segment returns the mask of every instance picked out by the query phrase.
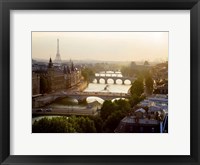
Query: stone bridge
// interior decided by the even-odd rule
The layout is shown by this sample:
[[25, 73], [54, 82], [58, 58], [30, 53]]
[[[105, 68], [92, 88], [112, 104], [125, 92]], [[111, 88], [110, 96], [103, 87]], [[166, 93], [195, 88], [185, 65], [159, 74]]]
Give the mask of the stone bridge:
[[76, 99], [79, 101], [86, 99], [88, 97], [98, 97], [104, 100], [111, 100], [117, 98], [129, 98], [130, 96], [130, 94], [122, 93], [114, 93], [108, 92], [110, 93], [106, 92], [61, 92], [63, 93], [58, 95], [57, 93], [56, 97], [60, 96], [61, 97], [67, 96], [68, 97]]
[[121, 80], [123, 85], [124, 83], [125, 85], [125, 81], [128, 80], [132, 83], [135, 79], [135, 77], [125, 77], [111, 76], [103, 76], [99, 75], [101, 76], [96, 76], [95, 75], [94, 80], [96, 79], [98, 84], [99, 82], [100, 84], [100, 80], [103, 79], [105, 80], [105, 84], [108, 84], [108, 80], [111, 79], [114, 81], [114, 84], [117, 84], [116, 82], [118, 81], [116, 80]]
[[83, 101], [84, 100], [88, 97], [98, 97], [104, 100], [111, 100], [117, 98], [129, 98], [130, 96], [130, 94], [120, 93], [97, 92], [62, 92], [58, 93], [50, 94], [43, 96], [41, 96], [36, 98], [32, 98], [32, 107], [34, 108], [41, 107], [47, 105], [51, 103], [57, 99], [63, 98], [67, 97], [75, 99], [79, 101]]

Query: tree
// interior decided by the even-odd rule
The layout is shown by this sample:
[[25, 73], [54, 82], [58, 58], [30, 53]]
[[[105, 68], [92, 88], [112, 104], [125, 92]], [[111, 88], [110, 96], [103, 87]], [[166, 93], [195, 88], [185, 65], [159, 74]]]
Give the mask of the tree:
[[96, 131], [95, 124], [94, 126], [94, 121], [93, 121], [87, 117], [77, 117], [76, 120], [77, 120], [77, 124], [78, 128], [77, 127], [77, 132], [84, 133], [95, 133]]
[[131, 88], [130, 89], [131, 96], [129, 100], [129, 102], [131, 106], [132, 107], [136, 105], [142, 100], [144, 99], [142, 95], [144, 92], [143, 77], [144, 76], [141, 76], [135, 80], [132, 84]]
[[103, 127], [104, 132], [105, 132], [109, 133], [107, 132], [113, 133], [115, 129], [118, 125], [124, 116], [125, 116], [123, 112], [119, 111], [117, 111], [113, 113], [107, 118]]
[[85, 81], [89, 82], [91, 78], [92, 79], [95, 75], [95, 74], [92, 69], [86, 68], [84, 69], [83, 69], [81, 73], [84, 78]]
[[144, 91], [143, 79], [139, 78], [133, 82], [131, 87], [130, 90], [131, 95], [134, 96], [140, 97]]
[[100, 116], [90, 116], [89, 118], [94, 121], [95, 129], [96, 127], [96, 132], [101, 133], [102, 133], [103, 121]]
[[121, 72], [123, 76], [127, 76], [134, 77], [135, 75], [138, 71], [137, 72], [137, 67], [135, 66], [134, 68], [131, 64], [130, 66], [124, 66], [121, 68]]
[[[60, 118], [56, 117], [51, 119], [45, 117], [45, 118], [40, 119], [39, 121], [35, 121], [33, 125], [33, 133], [57, 133], [62, 132], [75, 131], [70, 127], [67, 127], [66, 124], [66, 118]], [[66, 129], [68, 128], [68, 130]]]
[[139, 96], [135, 95], [132, 95], [129, 100], [129, 102], [131, 106], [132, 107], [133, 107], [146, 98], [145, 97], [144, 95]]
[[146, 90], [147, 94], [150, 94], [151, 95], [153, 91], [153, 80], [151, 76], [152, 75], [150, 75], [146, 77], [145, 80]]
[[121, 99], [117, 100], [115, 100], [115, 105], [116, 103], [117, 107], [116, 109], [124, 113], [128, 113], [126, 112], [130, 111], [131, 106], [130, 105], [128, 101]]
[[45, 118], [40, 119], [39, 121], [35, 121], [32, 128], [33, 128], [33, 133], [73, 133], [77, 132], [82, 133], [95, 133], [96, 131], [94, 121], [87, 117], [78, 117], [72, 116], [67, 118], [65, 117], [54, 117], [50, 119], [45, 117]]
[[102, 107], [101, 111], [101, 115], [103, 122], [104, 120], [103, 128], [103, 132], [109, 132], [113, 133], [114, 131], [114, 130], [122, 119], [124, 117], [125, 117], [130, 110], [131, 108], [129, 102], [125, 100], [119, 99], [121, 100], [115, 100], [114, 102], [110, 101], [105, 101]]
[[107, 117], [113, 113], [117, 108], [116, 104], [114, 102], [113, 104], [111, 100], [105, 100], [102, 106], [100, 113], [100, 115], [102, 119], [103, 120], [107, 119]]

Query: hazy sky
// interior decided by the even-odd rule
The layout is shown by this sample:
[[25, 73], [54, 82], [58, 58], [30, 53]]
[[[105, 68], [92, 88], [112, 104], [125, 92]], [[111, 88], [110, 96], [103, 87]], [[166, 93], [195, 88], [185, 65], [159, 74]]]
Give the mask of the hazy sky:
[[51, 57], [53, 61], [56, 57], [57, 47], [57, 39], [59, 39], [60, 54], [62, 60], [87, 60], [120, 61], [142, 61], [146, 60], [151, 61], [162, 61], [168, 59], [168, 32], [32, 32], [32, 58], [47, 59]]

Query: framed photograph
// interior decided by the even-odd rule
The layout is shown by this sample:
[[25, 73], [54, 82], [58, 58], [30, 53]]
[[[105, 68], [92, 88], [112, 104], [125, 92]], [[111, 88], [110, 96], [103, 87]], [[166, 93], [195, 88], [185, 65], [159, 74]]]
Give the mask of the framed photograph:
[[1, 12], [0, 22], [1, 26], [0, 57], [0, 84], [1, 91], [0, 96], [1, 138], [1, 164], [44, 164], [52, 163], [79, 164], [83, 163], [90, 164], [149, 164], [153, 163], [166, 164], [199, 164], [199, 130], [198, 95], [199, 69], [198, 71], [199, 53], [199, 1], [167, 1], [137, 1], [133, 0], [127, 1], [118, 0], [76, 1], [66, 0], [62, 1], [46, 0], [41, 1], [21, 0], [2, 0], [0, 4]]
[[[34, 32], [32, 34], [32, 133], [168, 133], [168, 39], [169, 33], [164, 31], [142, 31], [138, 32], [132, 31], [99, 31], [47, 32]], [[53, 59], [47, 55], [55, 51], [48, 48], [54, 43], [56, 50], [55, 58]], [[51, 123], [55, 127], [45, 127]], [[150, 61], [144, 60], [142, 59], [149, 59]]]

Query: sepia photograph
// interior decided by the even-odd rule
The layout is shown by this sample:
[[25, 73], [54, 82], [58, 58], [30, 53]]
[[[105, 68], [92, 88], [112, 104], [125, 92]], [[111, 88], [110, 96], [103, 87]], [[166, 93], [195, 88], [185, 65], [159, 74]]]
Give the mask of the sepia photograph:
[[165, 31], [93, 31], [89, 32], [83, 31], [60, 31], [54, 32], [46, 31], [32, 31], [31, 37], [32, 41], [31, 49], [32, 61], [32, 133], [168, 133], [168, 74], [169, 32]]
[[198, 139], [200, 139], [199, 126], [200, 113], [198, 113], [199, 101], [199, 65], [200, 61], [199, 54], [200, 7], [199, 0], [155, 1], [125, 1], [121, 0], [75, 1], [64, 0], [60, 1], [50, 0], [37, 1], [23, 0], [3, 0], [0, 4], [2, 11], [0, 15], [2, 34], [0, 42], [0, 83], [1, 90], [0, 94], [1, 138], [0, 164], [96, 164], [101, 165], [132, 164], [143, 165], [152, 164], [173, 165], [183, 163], [196, 165], [200, 163]]

